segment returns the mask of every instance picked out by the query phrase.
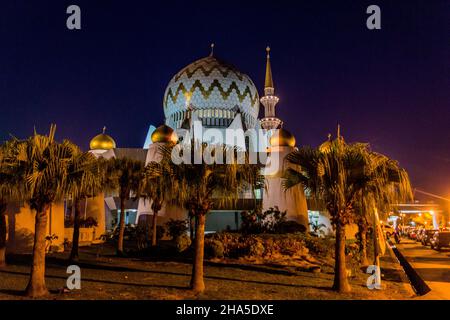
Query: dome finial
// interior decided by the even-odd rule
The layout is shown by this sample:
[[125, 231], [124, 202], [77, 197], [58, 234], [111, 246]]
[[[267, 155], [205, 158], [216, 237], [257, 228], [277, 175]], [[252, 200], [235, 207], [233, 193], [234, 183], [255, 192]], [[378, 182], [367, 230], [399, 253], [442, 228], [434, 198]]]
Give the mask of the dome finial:
[[270, 58], [270, 48], [268, 45], [266, 48], [267, 56], [267, 58]]
[[102, 133], [105, 134], [106, 130], [106, 126], [104, 126], [102, 130]]
[[210, 56], [212, 57], [214, 53], [214, 48], [215, 44], [213, 43], [211, 43], [210, 48], [211, 46]]
[[331, 141], [331, 138], [332, 136], [330, 132], [327, 136], [328, 137], [328, 141]]

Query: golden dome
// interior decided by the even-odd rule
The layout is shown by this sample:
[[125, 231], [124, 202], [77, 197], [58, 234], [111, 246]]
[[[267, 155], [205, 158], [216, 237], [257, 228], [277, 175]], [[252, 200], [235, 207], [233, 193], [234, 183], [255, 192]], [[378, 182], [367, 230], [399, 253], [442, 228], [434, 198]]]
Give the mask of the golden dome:
[[160, 125], [153, 133], [152, 132], [151, 139], [153, 143], [177, 143], [178, 139], [177, 135], [176, 134], [173, 129], [166, 125]]
[[108, 150], [116, 148], [116, 144], [113, 138], [106, 134], [105, 133], [105, 129], [107, 128], [104, 128], [102, 133], [94, 137], [90, 142], [90, 149], [93, 150]]
[[273, 146], [284, 146], [295, 147], [296, 141], [295, 137], [288, 131], [282, 128], [281, 129], [277, 129], [270, 139], [270, 145]]
[[330, 152], [332, 143], [331, 140], [331, 134], [328, 135], [328, 140], [323, 143], [318, 147], [319, 151], [323, 153], [327, 153]]

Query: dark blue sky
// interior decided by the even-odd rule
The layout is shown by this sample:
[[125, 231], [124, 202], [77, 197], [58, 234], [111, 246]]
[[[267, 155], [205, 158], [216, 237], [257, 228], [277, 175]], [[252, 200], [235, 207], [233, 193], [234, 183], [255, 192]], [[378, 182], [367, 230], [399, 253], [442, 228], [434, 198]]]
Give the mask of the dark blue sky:
[[[162, 101], [165, 88], [174, 73], [191, 62], [208, 54], [211, 41], [216, 44], [215, 55], [232, 63], [250, 76], [261, 91], [263, 84], [266, 44], [272, 47], [272, 63], [276, 92], [281, 99], [276, 112], [285, 122], [285, 127], [295, 133], [299, 145], [318, 145], [340, 123], [346, 140], [369, 142], [375, 150], [399, 160], [409, 171], [415, 186], [450, 197], [450, 49], [450, 1], [318, 1], [142, 1], [88, 0], [1, 1], [0, 11], [0, 138], [5, 139], [11, 134], [21, 137], [29, 135], [35, 127], [43, 133], [53, 121], [58, 125], [58, 136], [69, 138], [86, 149], [90, 139], [105, 125], [119, 146], [139, 147], [143, 144], [148, 126], [163, 123]], [[82, 9], [82, 31], [69, 31], [66, 27], [66, 7], [77, 3]], [[382, 30], [371, 31], [366, 28], [366, 7], [371, 4], [380, 5], [382, 14]]]

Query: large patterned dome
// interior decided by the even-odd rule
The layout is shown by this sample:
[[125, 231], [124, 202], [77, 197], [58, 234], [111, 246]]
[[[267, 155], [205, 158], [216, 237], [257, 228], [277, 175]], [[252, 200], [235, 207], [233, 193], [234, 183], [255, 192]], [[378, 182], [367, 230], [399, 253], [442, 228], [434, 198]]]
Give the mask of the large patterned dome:
[[259, 98], [257, 90], [251, 79], [247, 75], [242, 73], [232, 66], [212, 56], [207, 57], [196, 61], [179, 71], [171, 80], [166, 90], [163, 101], [166, 124], [175, 129], [181, 127], [186, 119], [190, 118], [194, 111], [205, 126], [220, 127], [227, 127], [233, 120], [237, 112], [240, 112], [247, 128], [255, 128], [259, 109]]

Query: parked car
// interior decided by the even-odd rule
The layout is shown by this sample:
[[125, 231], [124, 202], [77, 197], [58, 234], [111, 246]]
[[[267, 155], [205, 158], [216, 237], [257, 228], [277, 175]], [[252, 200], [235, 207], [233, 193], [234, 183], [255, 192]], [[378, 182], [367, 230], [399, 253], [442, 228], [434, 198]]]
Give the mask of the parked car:
[[440, 251], [442, 247], [450, 247], [450, 231], [438, 231], [434, 233], [433, 237], [430, 242], [431, 242], [431, 248]]
[[438, 230], [434, 229], [428, 229], [427, 231], [426, 229], [421, 238], [421, 244], [425, 246], [430, 245], [430, 243], [431, 239]]
[[421, 242], [422, 242], [422, 240], [426, 231], [426, 230], [422, 228], [423, 229], [419, 229], [417, 232], [416, 239], [416, 241]]
[[415, 240], [416, 240], [417, 236], [417, 229], [413, 228], [412, 227], [409, 231], [408, 236], [410, 239]]

